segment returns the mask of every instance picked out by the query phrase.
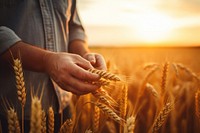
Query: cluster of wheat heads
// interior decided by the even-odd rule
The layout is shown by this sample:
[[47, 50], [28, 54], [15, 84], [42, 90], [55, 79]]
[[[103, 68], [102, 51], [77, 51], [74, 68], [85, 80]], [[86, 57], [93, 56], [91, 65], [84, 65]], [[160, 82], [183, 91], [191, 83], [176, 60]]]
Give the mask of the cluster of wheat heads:
[[[24, 133], [24, 109], [26, 101], [26, 91], [24, 77], [21, 60], [18, 58], [14, 59], [13, 57], [13, 67], [15, 75], [17, 92], [18, 99], [20, 103], [22, 108], [21, 112], [22, 116], [21, 121], [22, 121], [21, 125], [20, 125], [17, 114], [18, 114], [15, 110], [13, 106], [12, 108], [8, 102], [8, 107], [5, 105], [7, 112], [8, 128], [8, 132], [11, 133]], [[47, 131], [47, 126], [48, 128], [48, 133], [54, 133], [54, 112], [52, 107], [49, 107], [48, 114], [46, 114], [44, 110], [42, 110], [41, 100], [40, 98], [36, 96], [32, 96], [32, 94], [31, 93], [32, 98], [31, 99], [31, 107], [30, 126], [30, 133], [46, 133]], [[66, 123], [65, 123], [61, 126], [60, 131], [61, 132], [66, 132], [62, 130], [64, 129], [69, 130], [71, 129], [66, 126]], [[47, 124], [46, 119], [48, 116], [48, 122]], [[1, 133], [2, 131], [2, 129], [0, 129]]]
[[[199, 97], [199, 79], [197, 74], [196, 74], [190, 69], [184, 65], [179, 63], [172, 63], [166, 62], [162, 64], [152, 64], [146, 65], [141, 73], [144, 74], [143, 79], [138, 84], [137, 88], [141, 88], [136, 92], [138, 92], [136, 96], [128, 97], [135, 109], [134, 110], [136, 117], [135, 132], [143, 133], [148, 132], [159, 132], [164, 133], [171, 132], [175, 133], [184, 132], [197, 132], [200, 130], [200, 126], [198, 121], [199, 117]], [[135, 87], [133, 90], [131, 89], [136, 86], [129, 87], [130, 92], [127, 94], [134, 93]]]
[[[100, 132], [123, 133], [131, 133], [135, 132], [140, 133], [154, 133], [159, 132], [164, 133], [171, 132], [175, 133], [184, 132], [198, 132], [200, 129], [200, 104], [199, 79], [197, 74], [196, 74], [190, 69], [182, 64], [165, 62], [163, 65], [152, 63], [144, 66], [140, 73], [144, 76], [137, 80], [138, 86], [132, 84], [132, 82], [123, 80], [111, 72], [93, 69], [88, 70], [89, 72], [98, 74], [101, 78], [97, 82], [93, 82], [93, 84], [97, 84], [101, 86], [99, 89], [89, 94], [82, 96], [74, 96], [73, 99], [72, 111], [73, 115], [72, 119], [69, 119], [62, 123], [59, 132], [62, 133], [72, 133], [92, 132], [96, 133]], [[39, 98], [35, 96], [32, 97], [31, 113], [30, 132], [46, 133], [47, 132], [54, 132], [54, 112], [51, 106], [46, 114], [42, 109], [41, 102]], [[18, 98], [23, 108], [24, 107], [26, 96], [25, 86], [23, 77], [22, 66], [19, 59], [14, 59], [14, 69], [16, 77], [16, 82]], [[9, 131], [22, 132], [23, 128], [21, 123], [21, 128], [14, 108], [8, 108], [8, 117]]]

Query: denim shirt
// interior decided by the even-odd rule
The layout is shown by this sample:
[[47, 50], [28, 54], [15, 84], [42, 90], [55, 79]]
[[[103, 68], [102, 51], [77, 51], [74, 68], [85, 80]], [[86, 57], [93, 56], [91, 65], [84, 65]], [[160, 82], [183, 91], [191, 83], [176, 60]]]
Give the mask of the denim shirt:
[[[76, 5], [76, 0], [1, 0], [0, 3], [0, 55], [10, 48], [14, 43], [21, 40], [35, 46], [43, 48], [51, 51], [68, 52], [68, 43], [76, 39], [86, 41], [86, 36], [77, 12]], [[58, 100], [54, 88], [54, 86], [48, 75], [44, 73], [33, 72], [25, 70], [24, 74], [27, 93], [27, 99], [25, 107], [25, 117], [29, 119], [30, 111], [31, 97], [31, 93], [40, 95], [42, 92], [42, 105], [45, 111], [49, 106], [53, 107], [55, 112], [58, 111]], [[4, 103], [5, 99], [12, 105], [20, 112], [20, 104], [17, 98], [17, 95], [15, 83], [15, 78], [12, 66], [8, 63], [0, 59], [0, 96], [3, 98], [0, 98], [0, 114], [5, 114], [5, 110], [2, 109], [6, 107], [3, 103]]]

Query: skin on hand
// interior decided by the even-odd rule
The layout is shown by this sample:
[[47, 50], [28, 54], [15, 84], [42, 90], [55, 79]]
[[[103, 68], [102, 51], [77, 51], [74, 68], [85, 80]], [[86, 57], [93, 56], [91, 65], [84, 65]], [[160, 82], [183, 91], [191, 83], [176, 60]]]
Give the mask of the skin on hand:
[[93, 67], [89, 61], [76, 54], [64, 53], [50, 53], [45, 56], [44, 60], [46, 63], [46, 71], [50, 76], [61, 88], [71, 92], [75, 94], [80, 95], [88, 93], [94, 91], [100, 87], [92, 84], [88, 82], [90, 82], [99, 80], [100, 77], [96, 74], [91, 73], [86, 70], [92, 68], [94, 68]]
[[106, 64], [104, 59], [102, 55], [95, 53], [85, 53], [87, 54], [83, 55], [83, 59], [84, 58], [90, 62], [94, 68], [101, 70], [106, 70], [107, 68], [106, 69]]

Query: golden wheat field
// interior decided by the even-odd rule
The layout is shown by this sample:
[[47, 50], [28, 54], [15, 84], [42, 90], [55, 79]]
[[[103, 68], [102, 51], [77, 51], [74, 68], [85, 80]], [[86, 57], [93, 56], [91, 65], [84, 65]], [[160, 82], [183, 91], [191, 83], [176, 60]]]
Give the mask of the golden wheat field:
[[[107, 61], [108, 66], [112, 72], [117, 73], [122, 76], [125, 76], [128, 86], [128, 96], [127, 113], [125, 118], [129, 118], [131, 113], [135, 118], [134, 127], [134, 133], [141, 133], [154, 132], [153, 127], [156, 123], [154, 122], [163, 121], [162, 123], [158, 124], [160, 128], [159, 128], [158, 132], [169, 133], [195, 133], [200, 132], [200, 119], [199, 115], [200, 111], [199, 104], [200, 104], [199, 91], [199, 83], [200, 66], [199, 68], [200, 60], [199, 56], [200, 54], [200, 48], [192, 47], [175, 47], [177, 48], [169, 47], [165, 47], [133, 48], [130, 47], [126, 48], [93, 48], [93, 51], [103, 54]], [[163, 116], [159, 116], [164, 106], [169, 103], [173, 103], [173, 109], [169, 113], [164, 111]], [[130, 112], [133, 110], [137, 110], [136, 114]], [[168, 116], [164, 117], [165, 112]], [[139, 105], [136, 104], [139, 100]]]
[[[92, 47], [91, 51], [101, 53], [106, 59], [108, 70], [106, 71], [102, 71], [94, 69], [88, 70], [90, 72], [99, 74], [101, 78], [98, 82], [94, 82], [94, 84], [100, 84], [101, 88], [90, 94], [82, 96], [73, 96], [73, 101], [71, 105], [73, 114], [71, 119], [64, 121], [60, 129], [60, 133], [158, 133], [196, 133], [200, 132], [200, 77], [199, 78], [200, 70], [200, 48], [163, 48], [159, 47], [143, 48], [110, 48], [98, 48]], [[54, 132], [54, 114], [51, 106], [47, 114], [43, 111], [39, 100], [36, 96], [32, 98], [30, 132], [34, 133], [37, 132], [46, 133], [47, 127], [49, 133]], [[26, 102], [26, 95], [23, 80], [23, 74], [20, 62], [17, 58], [14, 62], [14, 69], [16, 76], [16, 81], [18, 93], [18, 98], [21, 103], [23, 112], [24, 103]], [[14, 109], [10, 108], [8, 111], [9, 129], [10, 132], [20, 132], [20, 126], [23, 128], [23, 123], [20, 125], [16, 113]], [[48, 118], [48, 122], [46, 122], [46, 118]]]

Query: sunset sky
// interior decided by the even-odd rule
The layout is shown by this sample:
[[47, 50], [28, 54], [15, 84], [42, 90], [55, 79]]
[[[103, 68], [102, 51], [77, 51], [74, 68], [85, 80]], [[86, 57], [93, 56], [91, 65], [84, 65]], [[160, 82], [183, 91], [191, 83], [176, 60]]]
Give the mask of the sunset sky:
[[121, 46], [130, 45], [136, 46], [140, 45], [156, 45], [189, 46], [193, 45], [196, 46], [200, 46], [200, 0], [78, 0], [78, 7], [80, 16], [89, 38], [89, 43], [91, 46], [98, 45], [104, 46], [113, 45]]

